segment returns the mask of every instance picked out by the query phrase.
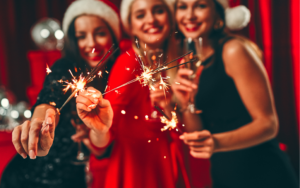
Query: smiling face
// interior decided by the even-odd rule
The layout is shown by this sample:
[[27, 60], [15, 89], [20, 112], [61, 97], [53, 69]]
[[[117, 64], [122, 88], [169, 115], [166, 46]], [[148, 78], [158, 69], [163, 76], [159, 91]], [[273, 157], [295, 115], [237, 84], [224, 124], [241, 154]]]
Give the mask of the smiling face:
[[213, 29], [214, 24], [218, 17], [217, 13], [216, 12], [215, 3], [211, 0], [178, 0], [176, 4], [176, 14], [175, 16], [176, 20], [179, 30], [183, 33], [185, 37], [189, 38], [208, 37], [210, 33]]
[[97, 64], [112, 45], [113, 41], [113, 37], [109, 28], [105, 21], [103, 21], [100, 17], [92, 15], [83, 15], [75, 19], [74, 23], [75, 29], [75, 37], [76, 37], [80, 55], [89, 65], [91, 67], [95, 67]]
[[129, 21], [131, 27], [132, 35], [136, 36], [140, 41], [140, 42], [145, 43], [149, 46], [155, 48], [161, 48], [163, 43], [169, 35], [171, 30], [171, 23], [168, 10], [166, 5], [160, 0], [135, 0], [132, 5], [131, 8], [130, 23]]

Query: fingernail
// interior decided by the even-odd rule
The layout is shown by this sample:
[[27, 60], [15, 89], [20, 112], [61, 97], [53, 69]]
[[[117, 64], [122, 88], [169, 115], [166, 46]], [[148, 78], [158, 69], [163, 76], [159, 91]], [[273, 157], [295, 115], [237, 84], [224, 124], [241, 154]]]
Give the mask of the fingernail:
[[179, 137], [180, 139], [184, 139], [184, 135], [180, 135]]
[[49, 117], [48, 116], [46, 123], [46, 124], [50, 125], [48, 124], [52, 124], [52, 119]]
[[98, 99], [94, 99], [94, 101], [93, 99], [94, 103], [98, 104], [96, 103], [98, 103]]
[[30, 149], [29, 154], [30, 159], [36, 159], [36, 156], [33, 150], [31, 150]]
[[44, 129], [44, 133], [47, 133], [49, 130], [49, 125], [47, 125]]
[[93, 109], [98, 105], [96, 104], [91, 104], [93, 105], [89, 105], [88, 108]]
[[91, 93], [95, 93], [97, 91], [91, 90], [86, 90]]
[[24, 153], [23, 153], [20, 155], [24, 158], [22, 159], [26, 159], [27, 157], [28, 156]]

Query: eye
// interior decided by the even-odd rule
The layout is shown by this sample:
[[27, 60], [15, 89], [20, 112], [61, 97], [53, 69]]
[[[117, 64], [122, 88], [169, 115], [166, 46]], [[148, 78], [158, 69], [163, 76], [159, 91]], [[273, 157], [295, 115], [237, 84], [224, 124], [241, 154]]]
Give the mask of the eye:
[[97, 32], [96, 35], [101, 36], [106, 36], [106, 32], [104, 31], [100, 31], [102, 32]]
[[204, 3], [199, 3], [197, 6], [197, 8], [206, 8], [208, 6]]
[[137, 19], [141, 19], [144, 18], [144, 14], [137, 14], [136, 17]]
[[79, 35], [75, 36], [77, 40], [81, 40], [85, 38], [85, 35]]
[[187, 6], [183, 4], [179, 4], [178, 6], [177, 4], [177, 9], [181, 9], [182, 10], [187, 9]]
[[163, 14], [165, 12], [164, 9], [165, 8], [158, 8], [154, 10], [154, 13], [161, 14]]

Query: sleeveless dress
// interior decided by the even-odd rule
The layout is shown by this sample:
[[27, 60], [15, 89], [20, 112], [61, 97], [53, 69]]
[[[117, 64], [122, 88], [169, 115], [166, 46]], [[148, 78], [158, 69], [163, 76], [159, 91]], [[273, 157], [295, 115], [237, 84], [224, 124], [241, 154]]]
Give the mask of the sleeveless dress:
[[[280, 150], [279, 145], [275, 138], [271, 140], [249, 148], [226, 152], [219, 152], [212, 155], [211, 160], [211, 170], [213, 185], [214, 188], [272, 188], [297, 188], [298, 184], [294, 173], [287, 156]], [[201, 74], [198, 86], [199, 90], [195, 97], [196, 108], [203, 110], [202, 114], [200, 114], [204, 128], [208, 130], [212, 133], [219, 133], [234, 130], [242, 126], [251, 122], [252, 118], [243, 103], [232, 78], [227, 75], [224, 68], [224, 64], [222, 58], [223, 45], [232, 38], [227, 38], [217, 48], [214, 56], [209, 58], [203, 63], [204, 68]]]
[[[78, 187], [82, 188], [86, 187], [84, 165], [74, 165], [71, 161], [77, 156], [77, 144], [72, 141], [71, 136], [75, 133], [75, 129], [71, 123], [71, 119], [78, 120], [76, 109], [75, 97], [61, 110], [60, 119], [55, 131], [55, 136], [53, 144], [47, 156], [43, 157], [38, 157], [34, 160], [30, 160], [28, 156], [25, 160], [18, 153], [11, 161], [6, 168], [1, 179], [0, 188], [57, 188]], [[62, 91], [65, 86], [57, 81], [61, 79], [71, 81], [72, 78], [69, 72], [70, 69], [75, 77], [79, 76], [81, 70], [78, 69], [76, 73], [75, 64], [69, 59], [63, 58], [59, 60], [51, 67], [52, 73], [46, 76], [43, 88], [38, 97], [36, 104], [32, 107], [32, 112], [36, 106], [43, 103], [48, 104], [51, 102], [56, 102], [56, 107], [60, 107], [70, 95], [71, 93], [70, 89], [66, 94]], [[92, 85], [101, 91], [103, 91], [105, 87], [105, 82], [101, 79], [97, 78], [89, 85]], [[107, 75], [103, 73], [104, 79], [107, 79]]]
[[[172, 136], [169, 131], [162, 132], [160, 128], [164, 125], [157, 121], [150, 121], [151, 105], [148, 86], [143, 87], [138, 81], [104, 95], [104, 97], [110, 101], [114, 112], [113, 124], [110, 130], [113, 138], [111, 152], [108, 158], [108, 162], [105, 175], [104, 182], [95, 183], [105, 188], [174, 188], [176, 187], [181, 188], [190, 187], [185, 169], [183, 163], [183, 159], [179, 156], [179, 151], [173, 141], [176, 137]], [[135, 78], [141, 73], [141, 67], [136, 59], [134, 50], [130, 49], [125, 53], [121, 54], [116, 61], [109, 76], [107, 91], [115, 88]], [[99, 159], [90, 161], [91, 168], [106, 159]], [[94, 177], [94, 181], [97, 182], [97, 177]], [[150, 119], [146, 118], [147, 114]]]

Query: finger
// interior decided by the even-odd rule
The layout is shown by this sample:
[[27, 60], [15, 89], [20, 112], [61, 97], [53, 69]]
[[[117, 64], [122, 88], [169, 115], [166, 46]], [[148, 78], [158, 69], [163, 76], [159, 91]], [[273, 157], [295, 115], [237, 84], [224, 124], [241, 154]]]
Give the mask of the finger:
[[56, 120], [56, 111], [52, 108], [48, 108], [50, 109], [47, 109], [45, 117], [45, 121], [46, 125], [48, 125], [46, 132], [45, 131], [43, 135], [45, 135], [46, 133], [46, 136], [48, 131], [52, 139], [54, 139], [55, 122]]
[[70, 139], [74, 140], [86, 138], [88, 138], [89, 134], [89, 132], [85, 131], [80, 131], [78, 132], [70, 137], [72, 138]]
[[[185, 63], [185, 59], [183, 58], [181, 59], [179, 64], [181, 64]], [[182, 68], [185, 68], [185, 65], [183, 65], [179, 66], [180, 70]]]
[[21, 126], [23, 125], [18, 125], [20, 126], [15, 127], [12, 133], [12, 141], [15, 148], [18, 154], [19, 153], [24, 159], [27, 158], [27, 154], [23, 148], [20, 140], [21, 134], [21, 130], [22, 130]]
[[211, 156], [211, 154], [206, 152], [200, 152], [190, 151], [190, 153], [193, 157], [198, 158], [205, 159], [209, 159]]
[[103, 99], [99, 100], [98, 106], [102, 108], [111, 107], [110, 102], [108, 100], [101, 98]]
[[188, 140], [190, 141], [195, 140], [199, 140], [210, 137], [211, 135], [211, 133], [209, 131], [205, 130], [203, 131], [197, 131], [190, 133], [186, 133], [182, 134], [179, 138], [183, 140]]
[[80, 113], [83, 111], [89, 112], [93, 109], [90, 108], [86, 105], [82, 103], [77, 103], [76, 106], [79, 114]]
[[187, 145], [191, 147], [203, 147], [207, 145], [203, 142], [205, 141], [193, 141], [185, 140]]
[[[30, 159], [35, 159], [37, 154], [38, 144], [40, 132], [42, 125], [43, 122], [40, 120], [39, 120], [36, 119], [31, 122], [31, 126], [29, 132], [28, 147], [29, 155]], [[48, 128], [44, 128], [47, 129], [48, 131]], [[49, 127], [49, 124], [48, 125]]]
[[[95, 101], [91, 101], [94, 100], [90, 97], [89, 99], [87, 96], [78, 95], [80, 96], [77, 96], [76, 101], [76, 103], [81, 103], [87, 105], [85, 106], [89, 106], [96, 103], [93, 102]], [[97, 102], [96, 105], [98, 102], [98, 98], [95, 102]]]
[[185, 77], [189, 76], [193, 74], [193, 70], [191, 70], [186, 68], [182, 68], [178, 70], [177, 76], [181, 77]]
[[19, 138], [21, 138], [21, 142], [22, 146], [26, 153], [30, 152], [28, 150], [28, 143], [29, 133], [30, 125], [30, 121], [25, 121], [22, 125], [21, 137]]
[[191, 151], [198, 152], [209, 152], [207, 153], [211, 152], [211, 148], [209, 147], [189, 147]]
[[174, 87], [172, 87], [172, 89], [174, 92], [179, 91], [187, 92], [191, 92], [194, 90], [189, 86], [182, 85], [178, 85]]

